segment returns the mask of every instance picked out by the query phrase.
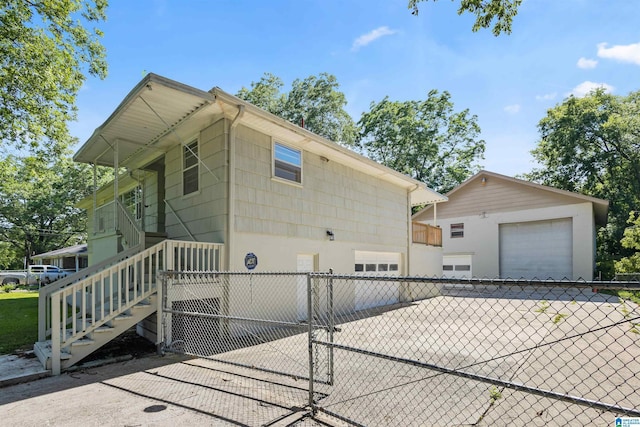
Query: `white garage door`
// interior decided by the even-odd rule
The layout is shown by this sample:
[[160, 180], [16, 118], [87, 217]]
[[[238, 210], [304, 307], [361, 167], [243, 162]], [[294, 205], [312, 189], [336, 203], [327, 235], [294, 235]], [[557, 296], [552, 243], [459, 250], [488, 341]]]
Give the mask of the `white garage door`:
[[572, 230], [572, 218], [563, 219], [499, 225], [500, 263], [500, 277], [505, 278], [547, 279], [551, 278], [555, 279], [572, 278], [573, 247]]
[[443, 257], [443, 276], [449, 278], [472, 278], [472, 255], [447, 255]]
[[[364, 281], [355, 282], [355, 308], [358, 310], [392, 304], [399, 302], [399, 286], [397, 282], [388, 282]], [[400, 269], [401, 253], [383, 252], [355, 251], [355, 264], [354, 268], [356, 275], [371, 276], [400, 276]]]

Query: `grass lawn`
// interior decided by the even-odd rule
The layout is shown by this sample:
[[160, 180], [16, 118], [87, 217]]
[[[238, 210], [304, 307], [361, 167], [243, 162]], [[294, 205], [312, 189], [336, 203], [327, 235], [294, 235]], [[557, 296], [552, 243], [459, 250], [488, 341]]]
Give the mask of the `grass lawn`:
[[37, 339], [38, 295], [37, 291], [33, 292], [22, 292], [0, 293], [0, 355], [5, 354], [9, 354], [16, 350], [27, 350], [32, 349], [34, 343]]

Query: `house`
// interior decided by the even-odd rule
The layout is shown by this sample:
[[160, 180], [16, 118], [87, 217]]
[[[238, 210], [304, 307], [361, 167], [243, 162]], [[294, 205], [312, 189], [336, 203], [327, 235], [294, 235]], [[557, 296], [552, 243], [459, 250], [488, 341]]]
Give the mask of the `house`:
[[592, 280], [595, 268], [596, 244], [596, 230], [607, 223], [608, 201], [537, 184], [487, 171], [480, 171], [447, 194], [449, 201], [436, 207], [429, 206], [412, 216], [414, 221], [430, 223], [435, 217], [443, 230], [443, 274], [450, 277], [520, 278]]
[[[325, 271], [369, 275], [441, 275], [442, 257], [438, 229], [430, 228], [431, 239], [413, 239], [411, 206], [442, 203], [446, 198], [417, 181], [258, 108], [217, 88], [204, 91], [149, 73], [130, 93], [75, 154], [74, 161], [113, 168], [114, 180], [78, 205], [88, 210], [88, 276], [79, 281], [67, 280], [45, 290], [40, 301], [69, 300], [84, 306], [76, 311], [92, 310], [104, 300], [111, 302], [104, 314], [100, 307], [90, 314], [91, 326], [75, 321], [71, 338], [58, 339], [52, 331], [65, 325], [51, 325], [70, 313], [53, 313], [40, 323], [39, 338], [45, 350], [50, 346], [55, 371], [70, 364], [88, 350], [60, 359], [59, 354], [86, 335], [97, 343], [97, 324], [114, 324], [118, 312], [126, 311], [132, 324], [148, 317], [140, 333], [157, 341], [159, 322], [154, 316], [158, 290], [154, 275], [158, 270], [295, 271]], [[306, 285], [300, 283], [267, 290], [269, 298], [261, 300], [262, 307], [281, 312], [295, 319], [305, 317]], [[404, 292], [397, 283], [391, 293], [371, 299], [366, 292], [367, 282], [355, 283], [349, 299], [336, 302], [353, 310], [400, 301]], [[217, 295], [212, 287], [208, 296], [227, 313], [239, 316], [250, 315], [251, 307], [234, 299], [234, 285]], [[134, 317], [131, 312], [141, 301], [150, 305]], [[434, 286], [423, 297], [438, 293]], [[46, 361], [50, 354], [43, 350], [41, 359]]]
[[87, 244], [79, 244], [32, 256], [32, 259], [35, 264], [51, 265], [56, 266], [62, 269], [76, 272], [88, 266]]

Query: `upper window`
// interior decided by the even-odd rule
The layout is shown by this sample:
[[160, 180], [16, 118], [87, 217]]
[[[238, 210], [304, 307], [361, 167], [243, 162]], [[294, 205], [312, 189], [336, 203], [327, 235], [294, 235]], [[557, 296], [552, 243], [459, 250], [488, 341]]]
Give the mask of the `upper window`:
[[192, 193], [197, 192], [199, 188], [199, 172], [198, 149], [198, 141], [196, 140], [183, 147], [183, 196]]
[[302, 183], [302, 155], [301, 151], [283, 145], [279, 143], [274, 143], [274, 176], [297, 183]]
[[458, 223], [454, 224], [450, 224], [450, 237], [453, 238], [460, 238], [464, 237], [464, 223]]

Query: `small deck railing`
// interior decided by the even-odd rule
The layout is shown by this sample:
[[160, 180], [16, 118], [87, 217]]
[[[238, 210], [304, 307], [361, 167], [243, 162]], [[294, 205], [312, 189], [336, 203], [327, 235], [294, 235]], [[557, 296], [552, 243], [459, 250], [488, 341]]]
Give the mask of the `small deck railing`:
[[425, 244], [431, 246], [442, 247], [442, 229], [439, 227], [433, 226], [426, 224], [414, 222], [412, 224], [412, 229], [413, 243]]

